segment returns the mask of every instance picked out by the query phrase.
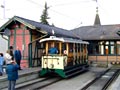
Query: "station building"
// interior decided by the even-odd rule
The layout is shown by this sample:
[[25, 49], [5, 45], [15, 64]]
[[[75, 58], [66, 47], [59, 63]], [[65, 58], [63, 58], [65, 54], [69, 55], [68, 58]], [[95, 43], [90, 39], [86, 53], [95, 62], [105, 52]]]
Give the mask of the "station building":
[[[27, 19], [17, 16], [14, 16], [14, 17], [10, 19], [10, 20], [0, 27], [1, 36], [5, 38], [8, 39], [8, 47], [11, 46], [13, 46], [15, 51], [17, 46], [18, 46], [22, 54], [22, 60], [21, 65], [23, 68], [28, 67], [40, 66], [41, 62], [40, 63], [42, 52], [43, 47], [44, 46], [40, 45], [39, 40], [45, 37], [48, 37], [54, 34], [56, 36], [67, 37], [76, 38], [72, 33], [67, 30], [52, 26], [48, 25], [46, 25], [42, 24], [42, 23]], [[7, 38], [6, 37], [7, 35]]]
[[101, 25], [101, 22], [99, 17], [98, 10], [96, 10], [96, 15], [95, 19], [94, 24], [93, 26], [85, 26], [73, 29], [74, 30], [71, 30], [73, 33], [81, 39], [89, 42], [90, 43], [88, 49], [89, 57], [88, 55], [88, 60], [94, 62], [105, 62], [108, 66], [108, 63], [116, 64], [120, 64], [120, 24], [105, 25]]
[[71, 30], [67, 30], [53, 26], [41, 24], [42, 23], [38, 22], [20, 17], [19, 16], [15, 16], [12, 18], [10, 20], [0, 27], [0, 34], [5, 38], [4, 36], [7, 36], [8, 42], [8, 47], [11, 46], [13, 46], [15, 50], [17, 46], [19, 47], [22, 53], [22, 62], [21, 64], [23, 68], [25, 67], [29, 67], [40, 66], [41, 63], [40, 62], [41, 59], [43, 46], [41, 45], [40, 45], [39, 41], [41, 38], [48, 37], [54, 34], [55, 36], [68, 37], [72, 38], [76, 38], [87, 41], [89, 42], [88, 51], [88, 60], [92, 62], [106, 62], [107, 64], [110, 63], [114, 62], [115, 63], [119, 63], [120, 61], [120, 35], [119, 37], [120, 31], [120, 24], [108, 25], [101, 25], [100, 19], [98, 13], [96, 13], [95, 22], [94, 20], [94, 25], [90, 26], [84, 26]]

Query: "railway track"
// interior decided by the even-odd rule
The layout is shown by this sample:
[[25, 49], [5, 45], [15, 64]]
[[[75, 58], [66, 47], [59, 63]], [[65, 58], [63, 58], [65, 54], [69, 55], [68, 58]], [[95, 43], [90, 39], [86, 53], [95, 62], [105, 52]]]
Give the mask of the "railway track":
[[[63, 79], [61, 78], [55, 77], [57, 78], [46, 78], [42, 80], [38, 80], [38, 81], [34, 83], [34, 80], [32, 84], [27, 84], [21, 87], [16, 88], [16, 90], [38, 90], [50, 85], [59, 81]], [[32, 81], [31, 80], [31, 82], [32, 82]]]
[[79, 90], [106, 90], [112, 82], [113, 81], [117, 78], [120, 73], [120, 69], [109, 69], [107, 70], [103, 73], [101, 74], [89, 83], [86, 85], [81, 89]]

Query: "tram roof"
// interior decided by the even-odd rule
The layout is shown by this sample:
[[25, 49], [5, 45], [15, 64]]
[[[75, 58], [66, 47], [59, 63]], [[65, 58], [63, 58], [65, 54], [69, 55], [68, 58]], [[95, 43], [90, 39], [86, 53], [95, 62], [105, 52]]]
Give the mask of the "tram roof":
[[67, 38], [62, 37], [50, 36], [49, 38], [45, 38], [40, 40], [40, 42], [51, 41], [57, 41], [66, 42], [73, 43], [77, 43], [90, 44], [88, 42], [80, 40], [80, 39]]

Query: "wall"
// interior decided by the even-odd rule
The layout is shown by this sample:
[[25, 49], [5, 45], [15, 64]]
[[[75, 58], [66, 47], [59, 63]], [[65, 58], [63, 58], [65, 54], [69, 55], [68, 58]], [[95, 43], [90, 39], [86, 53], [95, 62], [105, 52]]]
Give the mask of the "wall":
[[8, 41], [2, 38], [0, 34], [0, 53], [5, 53], [8, 47]]

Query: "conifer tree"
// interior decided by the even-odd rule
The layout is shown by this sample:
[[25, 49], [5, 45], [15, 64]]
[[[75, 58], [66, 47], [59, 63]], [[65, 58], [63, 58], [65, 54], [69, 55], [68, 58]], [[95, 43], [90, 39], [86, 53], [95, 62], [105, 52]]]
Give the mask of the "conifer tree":
[[43, 12], [41, 16], [41, 20], [40, 18], [41, 23], [49, 25], [48, 21], [46, 20], [51, 18], [48, 17], [48, 12], [49, 6], [48, 8], [47, 3], [45, 3], [45, 6]]

